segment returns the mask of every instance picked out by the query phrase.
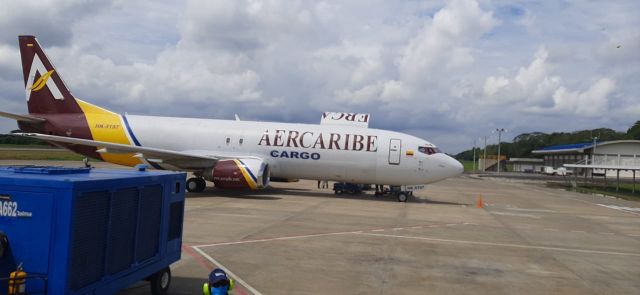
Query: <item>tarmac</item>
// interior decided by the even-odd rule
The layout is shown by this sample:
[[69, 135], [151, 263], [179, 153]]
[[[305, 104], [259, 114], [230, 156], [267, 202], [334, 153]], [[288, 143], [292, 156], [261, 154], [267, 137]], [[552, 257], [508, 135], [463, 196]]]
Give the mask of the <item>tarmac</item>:
[[[418, 192], [404, 204], [391, 197], [376, 197], [369, 191], [362, 195], [334, 195], [330, 189], [317, 189], [315, 180], [273, 184], [271, 188], [258, 191], [224, 191], [209, 187], [204, 193], [187, 193], [182, 259], [172, 265], [173, 278], [169, 294], [200, 294], [202, 284], [215, 266], [227, 269], [238, 283], [234, 294], [590, 294], [640, 294], [640, 203], [571, 192], [508, 179], [480, 178], [467, 175], [430, 185]], [[148, 284], [142, 281], [120, 294], [149, 294]], [[8, 161], [0, 161], [0, 165], [7, 165]], [[103, 162], [96, 165], [111, 167]], [[480, 197], [482, 208], [477, 207]]]

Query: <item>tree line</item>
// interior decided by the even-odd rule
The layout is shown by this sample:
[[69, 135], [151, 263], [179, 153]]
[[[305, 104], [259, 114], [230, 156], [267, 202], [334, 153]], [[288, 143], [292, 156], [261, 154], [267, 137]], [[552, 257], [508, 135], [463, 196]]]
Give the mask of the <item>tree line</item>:
[[[598, 137], [597, 142], [628, 139], [640, 140], [640, 121], [636, 121], [626, 132], [621, 132], [606, 128], [601, 128], [589, 130], [584, 130], [572, 132], [555, 132], [549, 134], [540, 132], [524, 133], [513, 138], [512, 142], [501, 142], [500, 148], [501, 150], [501, 155], [505, 155], [509, 158], [528, 157], [542, 157], [531, 154], [531, 151], [543, 148], [549, 146], [579, 143], [587, 143], [592, 142], [594, 137]], [[473, 160], [473, 148], [455, 155], [455, 158], [461, 160]], [[487, 145], [487, 155], [497, 155], [497, 144]], [[476, 159], [484, 152], [483, 147], [475, 147]]]
[[[10, 134], [0, 134], [0, 145], [4, 144], [21, 145], [50, 145], [48, 143], [38, 139], [29, 137], [12, 135]], [[18, 133], [23, 131], [18, 130], [14, 130], [10, 132], [13, 133]]]

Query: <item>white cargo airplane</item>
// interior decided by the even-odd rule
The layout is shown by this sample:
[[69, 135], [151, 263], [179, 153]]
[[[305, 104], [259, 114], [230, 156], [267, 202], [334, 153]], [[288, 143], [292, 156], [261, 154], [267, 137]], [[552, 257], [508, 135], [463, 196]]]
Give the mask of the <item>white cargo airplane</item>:
[[[0, 116], [16, 119], [23, 135], [38, 138], [93, 158], [128, 166], [145, 163], [159, 169], [190, 171], [196, 176], [187, 180], [187, 190], [197, 193], [205, 189], [207, 179], [220, 188], [244, 188], [259, 189], [267, 187], [271, 178], [286, 178], [326, 180], [345, 182], [383, 184], [405, 188], [409, 185], [427, 184], [460, 175], [463, 169], [459, 162], [441, 152], [437, 147], [425, 140], [402, 133], [368, 128], [369, 114], [324, 113], [320, 125], [243, 121], [199, 119], [149, 116], [121, 115], [78, 99], [72, 95], [36, 40], [34, 36], [19, 36], [19, 42], [29, 115], [22, 115], [0, 112]], [[409, 189], [398, 189], [396, 195], [400, 201], [406, 201]]]

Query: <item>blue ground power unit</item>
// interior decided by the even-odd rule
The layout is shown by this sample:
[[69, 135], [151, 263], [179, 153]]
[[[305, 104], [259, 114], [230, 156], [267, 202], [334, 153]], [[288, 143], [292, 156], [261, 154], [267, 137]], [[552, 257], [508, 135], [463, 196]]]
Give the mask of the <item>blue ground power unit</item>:
[[[185, 173], [161, 171], [147, 171], [143, 168], [127, 170], [25, 166], [27, 167], [0, 167], [0, 294], [18, 294], [23, 291], [29, 294], [112, 294], [142, 280], [150, 280], [153, 294], [162, 294], [168, 289], [171, 278], [169, 265], [180, 259], [184, 208]], [[14, 278], [27, 276], [25, 280], [10, 280], [12, 271]], [[21, 266], [24, 272], [14, 272]]]

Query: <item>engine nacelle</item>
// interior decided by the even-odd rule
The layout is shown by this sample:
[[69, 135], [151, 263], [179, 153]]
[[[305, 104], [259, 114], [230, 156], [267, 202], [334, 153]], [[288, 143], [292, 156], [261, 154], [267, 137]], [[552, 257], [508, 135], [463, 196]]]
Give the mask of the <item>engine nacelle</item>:
[[213, 168], [209, 169], [203, 173], [203, 177], [207, 180], [213, 182], [216, 187], [223, 188], [240, 188], [261, 189], [267, 187], [269, 183], [270, 173], [268, 164], [261, 160], [257, 159], [235, 159], [231, 160], [220, 160]]

